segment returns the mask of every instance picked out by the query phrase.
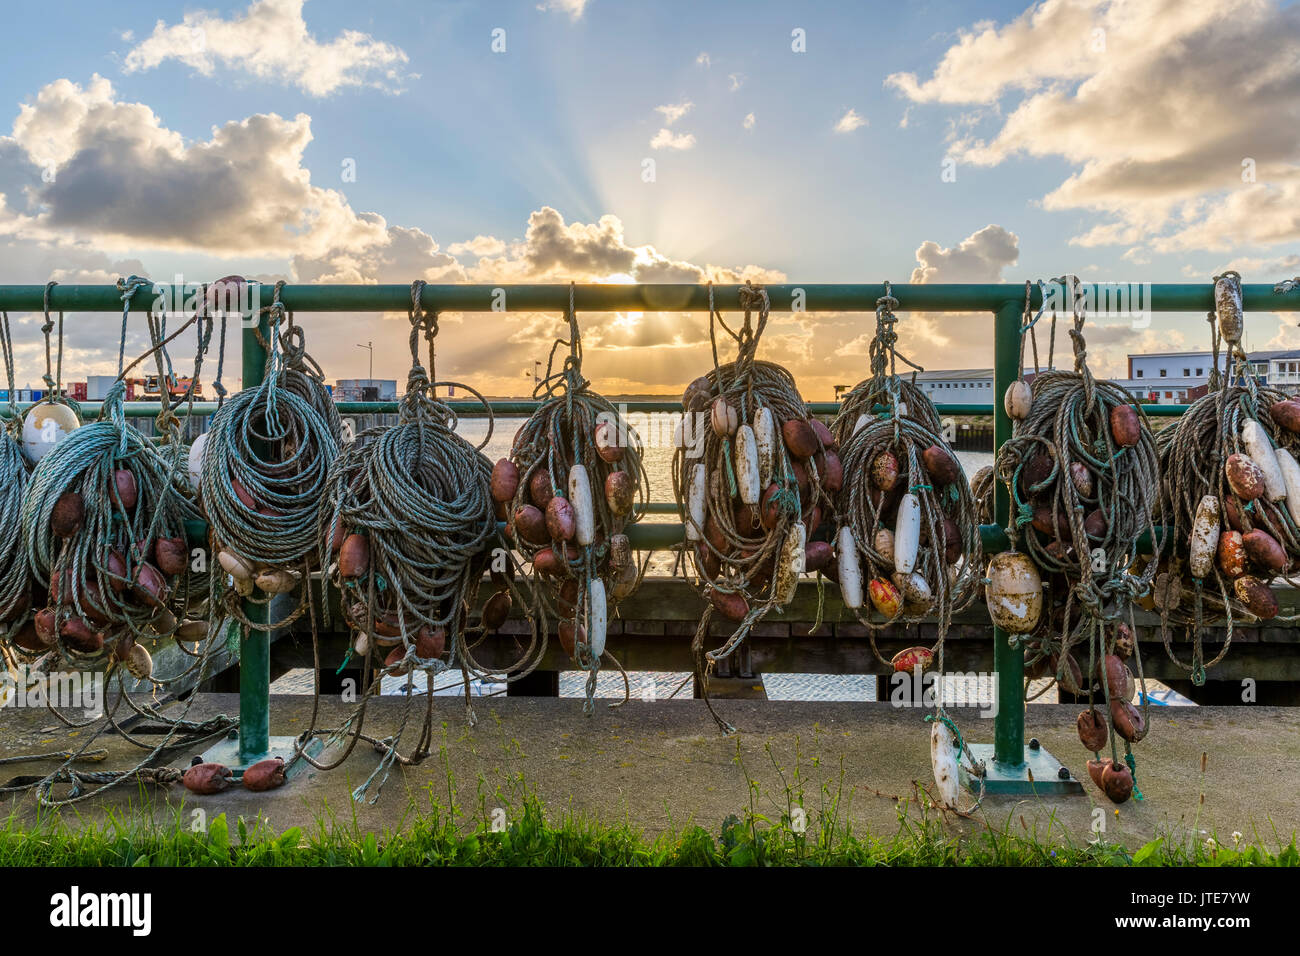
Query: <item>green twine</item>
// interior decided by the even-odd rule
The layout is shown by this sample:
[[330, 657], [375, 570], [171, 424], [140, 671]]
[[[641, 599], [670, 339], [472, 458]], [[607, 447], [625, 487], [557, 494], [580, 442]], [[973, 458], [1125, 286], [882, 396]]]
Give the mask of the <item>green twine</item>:
[[1144, 796], [1138, 786], [1137, 782], [1136, 761], [1131, 749], [1126, 748], [1125, 761], [1129, 769], [1134, 782], [1133, 789], [1133, 798], [1139, 801], [1144, 801]]
[[966, 747], [962, 733], [956, 723], [944, 712], [938, 713], [925, 715], [924, 719], [926, 723], [937, 721], [942, 723], [955, 735], [958, 746], [958, 753], [966, 753]]

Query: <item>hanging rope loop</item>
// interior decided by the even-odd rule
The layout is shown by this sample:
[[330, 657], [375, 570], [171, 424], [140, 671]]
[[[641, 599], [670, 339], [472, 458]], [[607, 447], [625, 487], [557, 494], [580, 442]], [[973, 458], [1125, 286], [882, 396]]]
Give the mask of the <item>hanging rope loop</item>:
[[[709, 330], [713, 369], [690, 386], [683, 398], [683, 432], [673, 462], [674, 491], [687, 533], [687, 546], [695, 586], [708, 602], [692, 643], [696, 679], [711, 715], [725, 734], [736, 729], [715, 711], [707, 695], [707, 684], [717, 662], [733, 654], [761, 618], [791, 601], [804, 566], [805, 548], [834, 508], [826, 481], [828, 456], [834, 455], [813, 427], [808, 410], [788, 369], [755, 357], [772, 310], [768, 289], [748, 281], [737, 293], [743, 319], [734, 330], [719, 311], [714, 285], [708, 284]], [[725, 619], [730, 634], [719, 646], [705, 650], [714, 613]], [[723, 364], [718, 349], [719, 329], [736, 344], [736, 360]], [[799, 433], [800, 458], [788, 449], [781, 432], [786, 425]]]
[[564, 321], [568, 332], [552, 342], [544, 377], [536, 384], [532, 395], [540, 403], [514, 436], [509, 457], [496, 463], [502, 474], [510, 476], [494, 500], [507, 529], [508, 546], [532, 564], [526, 610], [530, 624], [544, 636], [550, 634], [553, 621], [562, 647], [586, 675], [584, 714], [594, 713], [597, 678], [604, 660], [622, 668], [605, 646], [606, 629], [618, 602], [638, 587], [642, 573], [625, 534], [626, 526], [638, 520], [637, 504], [649, 501], [649, 484], [643, 467], [641, 440], [614, 405], [594, 390], [584, 376], [582, 334], [576, 311], [576, 283], [571, 282]]
[[[861, 570], [862, 584], [875, 587], [885, 611], [874, 613], [870, 600], [851, 610], [868, 631], [877, 660], [892, 667], [876, 646], [876, 634], [880, 629], [938, 617], [937, 637], [929, 652], [942, 668], [944, 642], [953, 614], [973, 601], [983, 574], [976, 505], [956, 457], [943, 438], [943, 424], [931, 399], [914, 382], [922, 368], [899, 352], [895, 310], [900, 305], [888, 281], [876, 305], [876, 331], [869, 348], [872, 375], [847, 393], [832, 427], [843, 462], [843, 486], [836, 505], [841, 527], [851, 532], [852, 554], [844, 553], [850, 542], [837, 535], [839, 560]], [[927, 547], [919, 548], [914, 568], [897, 575], [894, 543], [901, 527], [913, 519], [900, 516], [904, 496], [910, 498], [906, 515], [915, 502], [915, 519]], [[914, 371], [907, 379], [898, 374], [899, 362]], [[901, 594], [910, 589], [914, 599], [904, 602]]]
[[[276, 281], [271, 304], [258, 310], [254, 334], [267, 353], [263, 380], [254, 387], [246, 387], [213, 415], [203, 459], [200, 493], [218, 551], [225, 551], [255, 571], [263, 569], [291, 572], [316, 551], [322, 498], [330, 465], [338, 454], [342, 425], [337, 408], [323, 383], [323, 373], [305, 349], [305, 335], [281, 297], [285, 281]], [[248, 597], [252, 590], [251, 576], [226, 593], [228, 609], [239, 619], [245, 619], [239, 597]], [[248, 625], [263, 628], [281, 626], [285, 622], [261, 621]], [[306, 609], [301, 599], [288, 620], [297, 619]], [[262, 335], [260, 317], [266, 315], [268, 335]]]

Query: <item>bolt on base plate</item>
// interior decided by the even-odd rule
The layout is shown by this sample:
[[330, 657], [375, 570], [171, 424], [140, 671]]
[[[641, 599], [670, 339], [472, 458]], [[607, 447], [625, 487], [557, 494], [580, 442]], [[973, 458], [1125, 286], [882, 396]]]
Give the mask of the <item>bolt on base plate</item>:
[[[1070, 775], [1063, 779], [1059, 775], [1064, 766], [1044, 748], [1024, 747], [1025, 762], [1017, 766], [994, 761], [994, 744], [969, 744], [969, 749], [976, 764], [983, 760], [985, 767], [984, 787], [986, 795], [1005, 796], [1031, 796], [1083, 794], [1083, 787], [1080, 781]], [[962, 770], [963, 781], [969, 789], [978, 792], [979, 785], [978, 779], [968, 774], [963, 765]]]

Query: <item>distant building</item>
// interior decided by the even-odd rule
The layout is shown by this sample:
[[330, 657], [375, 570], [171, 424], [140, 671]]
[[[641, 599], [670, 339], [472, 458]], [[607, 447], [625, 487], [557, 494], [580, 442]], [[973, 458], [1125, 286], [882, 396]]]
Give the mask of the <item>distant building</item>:
[[397, 401], [397, 380], [357, 379], [347, 380], [337, 380], [332, 391], [333, 398], [337, 402], [379, 401]]
[[1300, 391], [1300, 350], [1275, 350], [1250, 353], [1249, 357], [1254, 375], [1266, 384], [1292, 392]]
[[[1138, 400], [1153, 404], [1187, 404], [1206, 393], [1214, 362], [1212, 353], [1207, 351], [1128, 354], [1128, 378], [1113, 381], [1126, 389]], [[1225, 367], [1226, 349], [1220, 351], [1219, 366], [1221, 371]]]
[[915, 382], [918, 388], [936, 404], [955, 404], [990, 403], [994, 402], [993, 385], [993, 368], [977, 369], [924, 371], [916, 374]]
[[109, 391], [116, 381], [116, 376], [108, 375], [90, 375], [87, 379], [87, 396], [89, 400], [100, 401], [106, 399]]
[[[1112, 380], [1130, 392], [1137, 401], [1154, 404], [1189, 404], [1207, 393], [1210, 374], [1214, 366], [1213, 354], [1208, 351], [1128, 354], [1128, 378]], [[928, 370], [916, 374], [915, 381], [924, 394], [937, 404], [982, 404], [995, 403], [992, 368], [953, 370]], [[1249, 358], [1251, 373], [1258, 382], [1300, 395], [1300, 349], [1251, 352]], [[1227, 350], [1222, 348], [1219, 357], [1220, 371], [1225, 367]], [[1032, 380], [1033, 372], [1029, 368], [1025, 372], [1025, 380]]]
[[[1140, 400], [1157, 404], [1188, 404], [1206, 393], [1214, 363], [1212, 353], [1208, 351], [1135, 354], [1128, 355], [1128, 379], [1114, 380]], [[1258, 383], [1281, 388], [1287, 391], [1300, 391], [1300, 350], [1274, 350], [1249, 353], [1250, 372]], [[1227, 357], [1225, 348], [1219, 355], [1219, 368], [1222, 373], [1226, 365]]]

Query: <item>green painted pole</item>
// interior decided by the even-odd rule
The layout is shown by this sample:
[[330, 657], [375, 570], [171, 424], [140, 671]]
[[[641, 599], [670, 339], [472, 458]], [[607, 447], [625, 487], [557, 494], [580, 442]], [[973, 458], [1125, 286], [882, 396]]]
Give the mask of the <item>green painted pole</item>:
[[[569, 305], [570, 285], [558, 284], [430, 284], [423, 291], [422, 300], [429, 308], [453, 312], [536, 312], [563, 313]], [[710, 300], [707, 284], [578, 284], [574, 299], [577, 311], [706, 311]], [[299, 312], [405, 312], [410, 304], [410, 285], [317, 284], [285, 286], [281, 296]], [[970, 312], [1000, 309], [1008, 301], [1024, 302], [1024, 286], [1019, 284], [899, 284], [891, 290], [912, 311]], [[766, 285], [774, 312], [848, 311], [870, 313], [885, 289], [879, 284], [785, 284]], [[1205, 312], [1214, 308], [1212, 282], [1140, 285], [1141, 306], [1152, 312]], [[121, 293], [112, 285], [66, 285], [55, 286], [50, 295], [51, 309], [70, 312], [121, 312]], [[1246, 310], [1300, 311], [1300, 288], [1280, 295], [1269, 284], [1244, 284], [1242, 290]], [[40, 312], [45, 285], [27, 285], [0, 285], [0, 311]], [[160, 282], [153, 296], [138, 294], [130, 302], [133, 311], [169, 309], [177, 295]], [[714, 301], [725, 314], [737, 311], [739, 285], [714, 285]], [[1090, 312], [1106, 311], [1105, 292], [1113, 286], [1088, 286], [1099, 298]], [[274, 289], [261, 285], [257, 305], [270, 306]], [[1031, 307], [1042, 304], [1037, 284], [1031, 290]]]
[[[997, 712], [995, 718], [994, 761], [1009, 768], [1024, 764], [1024, 646], [1011, 647], [1006, 633], [996, 626], [993, 630], [994, 650], [994, 667], [998, 690]], [[1012, 423], [1001, 400], [1010, 384], [1021, 376], [1020, 343], [1020, 328], [1023, 306], [1023, 300], [1004, 302], [994, 313], [994, 435], [995, 453], [1012, 435]], [[995, 523], [1005, 527], [1009, 517], [1010, 503], [1006, 487], [995, 481]]]
[[[246, 765], [269, 752], [270, 634], [251, 628], [241, 642], [240, 667], [240, 721], [239, 754], [241, 762]], [[262, 382], [268, 353], [257, 337], [259, 329], [264, 342], [269, 336], [268, 316], [255, 312], [244, 317], [242, 339], [242, 389], [254, 388]], [[244, 610], [250, 621], [263, 622], [268, 621], [269, 605], [244, 601]]]

